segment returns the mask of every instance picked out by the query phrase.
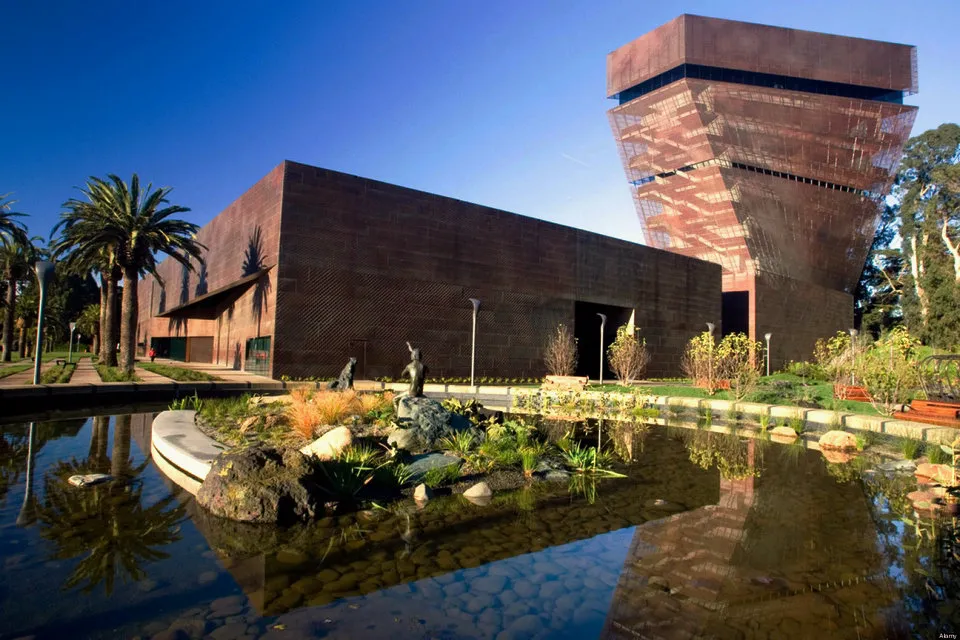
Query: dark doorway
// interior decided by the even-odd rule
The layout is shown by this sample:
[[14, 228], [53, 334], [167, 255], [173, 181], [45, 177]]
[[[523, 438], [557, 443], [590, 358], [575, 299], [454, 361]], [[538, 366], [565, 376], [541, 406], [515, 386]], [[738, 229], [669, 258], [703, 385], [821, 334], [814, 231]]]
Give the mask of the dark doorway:
[[607, 365], [606, 349], [615, 341], [617, 328], [629, 322], [633, 309], [610, 305], [576, 301], [575, 308], [574, 336], [577, 340], [578, 354], [578, 362], [575, 373], [579, 376], [587, 376], [591, 379], [597, 379], [599, 375], [599, 366], [601, 355], [600, 334], [601, 318], [596, 315], [602, 312], [607, 318], [603, 338], [603, 361], [605, 365], [604, 380], [613, 380], [614, 376]]
[[722, 336], [734, 333], [742, 333], [749, 336], [749, 292], [745, 291], [722, 292]]
[[250, 373], [268, 376], [270, 375], [270, 348], [271, 336], [262, 336], [255, 338], [251, 338], [246, 341], [246, 346], [244, 364], [244, 370]]

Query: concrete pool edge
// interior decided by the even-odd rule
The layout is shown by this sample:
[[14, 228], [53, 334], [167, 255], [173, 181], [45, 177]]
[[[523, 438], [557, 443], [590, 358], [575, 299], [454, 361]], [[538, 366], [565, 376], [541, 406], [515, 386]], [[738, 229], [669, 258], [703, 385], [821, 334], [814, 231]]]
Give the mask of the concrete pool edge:
[[226, 447], [201, 432], [195, 423], [196, 412], [192, 410], [168, 410], [160, 413], [154, 418], [151, 429], [151, 447], [156, 455], [155, 460], [167, 476], [177, 484], [194, 494], [199, 490], [199, 485], [209, 472], [213, 461]]

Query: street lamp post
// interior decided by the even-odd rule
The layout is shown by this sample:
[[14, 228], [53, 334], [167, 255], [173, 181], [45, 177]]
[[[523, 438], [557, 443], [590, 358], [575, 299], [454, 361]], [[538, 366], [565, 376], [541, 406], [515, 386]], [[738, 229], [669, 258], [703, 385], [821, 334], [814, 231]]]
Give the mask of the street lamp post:
[[600, 366], [599, 383], [603, 385], [604, 361], [604, 341], [605, 325], [607, 318], [606, 314], [598, 313], [596, 314], [601, 318], [600, 333]]
[[72, 358], [73, 336], [74, 332], [76, 328], [76, 322], [69, 323], [70, 335], [70, 340], [68, 350], [68, 363], [72, 363]]
[[39, 384], [42, 353], [44, 321], [45, 300], [47, 285], [54, 272], [54, 263], [47, 261], [37, 261], [35, 267], [36, 272], [40, 289], [38, 312], [37, 331], [33, 383], [35, 385]]
[[766, 343], [766, 374], [768, 378], [770, 375], [770, 340], [773, 334], [768, 332], [764, 334], [765, 339]]
[[856, 353], [856, 338], [858, 335], [858, 331], [852, 327], [849, 331], [849, 334], [851, 338], [851, 385], [855, 385], [855, 375]]
[[481, 301], [475, 298], [469, 298], [473, 308], [472, 327], [471, 367], [470, 380], [470, 386], [473, 387], [475, 379], [475, 363], [477, 318]]

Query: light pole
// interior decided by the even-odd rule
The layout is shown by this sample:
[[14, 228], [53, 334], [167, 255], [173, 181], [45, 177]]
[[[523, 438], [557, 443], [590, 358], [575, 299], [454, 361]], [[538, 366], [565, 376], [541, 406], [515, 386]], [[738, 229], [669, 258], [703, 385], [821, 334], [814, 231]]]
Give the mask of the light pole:
[[470, 386], [473, 387], [475, 379], [475, 364], [476, 342], [477, 317], [481, 302], [475, 298], [469, 298], [473, 308], [472, 325], [472, 336], [471, 359], [471, 363]]
[[76, 322], [69, 323], [70, 335], [70, 341], [68, 349], [68, 363], [72, 363], [72, 356], [73, 336], [76, 326]]
[[46, 289], [50, 279], [54, 272], [54, 263], [47, 261], [37, 261], [35, 265], [36, 272], [40, 289], [38, 312], [37, 330], [35, 356], [33, 383], [35, 385], [39, 384], [42, 354], [45, 300]]
[[597, 313], [597, 315], [601, 318], [600, 333], [600, 369], [599, 382], [601, 386], [603, 384], [604, 362], [604, 341], [605, 325], [607, 318], [605, 314]]
[[766, 374], [768, 378], [770, 375], [770, 340], [773, 334], [769, 332], [764, 334], [765, 339], [766, 343]]
[[855, 374], [856, 352], [856, 338], [858, 334], [857, 330], [853, 328], [849, 329], [849, 334], [851, 338], [851, 386], [855, 385]]

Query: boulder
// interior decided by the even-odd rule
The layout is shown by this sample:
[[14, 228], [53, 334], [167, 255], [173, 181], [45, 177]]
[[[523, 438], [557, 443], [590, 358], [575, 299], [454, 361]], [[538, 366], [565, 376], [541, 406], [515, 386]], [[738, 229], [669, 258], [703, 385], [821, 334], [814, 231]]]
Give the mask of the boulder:
[[844, 464], [849, 462], [857, 456], [853, 453], [849, 453], [848, 450], [826, 448], [821, 450], [821, 454], [828, 463], [837, 464]]
[[492, 498], [492, 491], [486, 482], [479, 482], [464, 491], [463, 496], [469, 501], [475, 504], [482, 505], [489, 504]]
[[349, 428], [341, 426], [333, 429], [299, 450], [305, 455], [313, 456], [321, 460], [328, 460], [336, 458], [341, 452], [352, 445], [353, 437]]
[[830, 449], [844, 451], [856, 450], [857, 446], [856, 440], [853, 434], [844, 431], [834, 430], [830, 430], [821, 436], [819, 440], [819, 445], [821, 449]]
[[930, 482], [946, 486], [953, 486], [956, 484], [953, 470], [951, 465], [941, 464], [920, 463], [917, 467], [914, 473], [917, 478], [922, 481], [927, 478]]
[[797, 439], [797, 435], [796, 431], [789, 427], [781, 426], [770, 430], [770, 439], [776, 442], [787, 443], [795, 441]]
[[463, 460], [459, 457], [451, 456], [439, 453], [429, 453], [413, 456], [410, 462], [406, 465], [406, 469], [409, 475], [411, 483], [421, 481], [428, 471], [432, 469], [438, 469], [462, 464]]
[[479, 430], [466, 418], [443, 408], [439, 401], [423, 397], [404, 396], [399, 399], [397, 407], [397, 423], [399, 427], [388, 435], [388, 444], [397, 448], [416, 453], [436, 449], [441, 439], [465, 430]]
[[215, 515], [235, 521], [274, 524], [286, 524], [311, 520], [323, 508], [319, 498], [321, 489], [313, 480], [314, 470], [307, 457], [295, 449], [279, 450], [264, 446], [254, 446], [248, 448], [224, 453], [217, 456], [197, 495], [197, 503]]
[[420, 502], [427, 502], [433, 497], [433, 493], [431, 489], [424, 484], [420, 483], [415, 489], [413, 498], [414, 496], [415, 501]]

